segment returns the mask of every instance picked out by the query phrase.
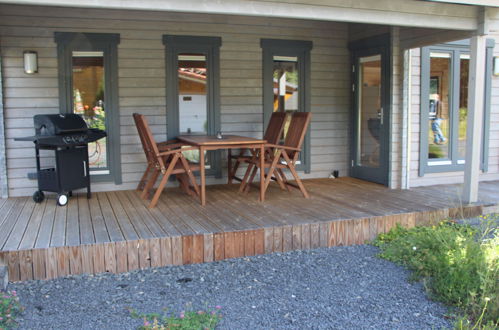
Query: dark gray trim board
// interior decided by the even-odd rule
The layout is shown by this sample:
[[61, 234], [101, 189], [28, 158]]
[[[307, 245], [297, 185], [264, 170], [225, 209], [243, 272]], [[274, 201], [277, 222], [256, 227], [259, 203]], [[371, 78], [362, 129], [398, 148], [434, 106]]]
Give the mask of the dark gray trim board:
[[106, 127], [108, 143], [107, 154], [109, 162], [109, 168], [110, 174], [104, 175], [91, 175], [92, 182], [105, 182], [112, 181], [116, 184], [122, 184], [120, 136], [119, 103], [118, 86], [118, 63], [117, 46], [120, 41], [120, 34], [59, 32], [54, 32], [54, 38], [57, 43], [58, 69], [59, 93], [59, 104], [61, 113], [68, 113], [72, 112], [73, 89], [72, 84], [72, 51], [102, 51], [104, 55], [106, 123]]
[[3, 80], [2, 63], [2, 59], [0, 55], [0, 198], [8, 198], [8, 179], [7, 174], [6, 155], [5, 134], [4, 117], [3, 94]]
[[[263, 119], [264, 127], [267, 127], [269, 121], [273, 110], [274, 95], [273, 88], [273, 56], [283, 56], [298, 57], [299, 87], [299, 111], [306, 112], [310, 112], [311, 104], [311, 59], [310, 52], [313, 46], [312, 41], [271, 39], [261, 39], [260, 43], [263, 53], [262, 77], [263, 95]], [[296, 168], [308, 174], [311, 170], [311, 164], [310, 127], [305, 137], [304, 144], [300, 158], [301, 163]]]
[[[461, 40], [450, 43], [424, 47], [421, 50], [421, 76], [420, 85], [421, 89], [420, 98], [420, 133], [419, 176], [423, 176], [427, 173], [438, 173], [458, 171], [464, 171], [464, 163], [459, 164], [457, 140], [456, 132], [458, 132], [458, 121], [456, 117], [458, 113], [459, 101], [459, 78], [459, 61], [456, 61], [459, 57], [461, 53], [469, 54], [469, 40]], [[451, 70], [449, 86], [452, 90], [449, 102], [450, 114], [450, 124], [451, 130], [449, 133], [450, 153], [450, 159], [439, 159], [442, 161], [452, 162], [452, 164], [440, 165], [428, 165], [428, 140], [429, 129], [427, 123], [429, 119], [428, 111], [429, 103], [430, 55], [431, 51], [447, 52], [451, 54]], [[495, 45], [494, 39], [487, 39], [486, 44], [486, 58], [484, 96], [484, 109], [481, 156], [481, 168], [484, 173], [488, 170], [488, 157], [490, 117], [491, 105], [491, 86], [493, 50]], [[440, 161], [436, 159], [434, 161]]]
[[[179, 125], [178, 76], [177, 72], [178, 64], [178, 54], [187, 52], [188, 53], [204, 54], [206, 56], [207, 74], [207, 94], [208, 100], [207, 135], [215, 135], [217, 131], [221, 131], [220, 98], [220, 48], [222, 41], [220, 37], [185, 36], [169, 35], [163, 35], [163, 44], [165, 45], [166, 89], [167, 129], [167, 135], [169, 140], [175, 138], [180, 134]], [[221, 164], [221, 155], [220, 151], [209, 151], [208, 156], [209, 163], [213, 166], [205, 172], [209, 175], [214, 175], [218, 178], [222, 177]]]

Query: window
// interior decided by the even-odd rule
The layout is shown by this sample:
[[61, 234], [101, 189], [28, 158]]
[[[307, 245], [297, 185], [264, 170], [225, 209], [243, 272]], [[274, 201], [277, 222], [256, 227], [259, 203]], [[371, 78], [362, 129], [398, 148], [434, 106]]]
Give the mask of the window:
[[[261, 45], [263, 52], [263, 77], [264, 127], [266, 127], [271, 116], [272, 112], [281, 111], [289, 113], [288, 119], [284, 129], [283, 140], [286, 135], [291, 113], [297, 111], [310, 112], [310, 51], [312, 48], [312, 42], [308, 41], [281, 40], [271, 39], [261, 39]], [[307, 132], [300, 157], [300, 162], [296, 169], [303, 170], [308, 174], [310, 171], [310, 136]]]
[[[178, 36], [164, 35], [163, 40], [166, 50], [166, 74], [167, 132], [168, 138], [172, 139], [181, 134], [203, 134], [214, 135], [221, 130], [219, 98], [219, 48], [221, 44], [221, 37]], [[209, 151], [206, 160], [207, 173], [221, 177], [220, 158], [220, 151]], [[198, 151], [188, 151], [183, 153], [191, 162], [199, 162], [199, 157]]]
[[59, 91], [60, 109], [61, 113], [75, 113], [81, 115], [89, 127], [101, 129], [107, 131], [107, 137], [89, 144], [89, 160], [91, 177], [93, 181], [113, 181], [117, 184], [121, 184], [121, 173], [120, 158], [118, 98], [117, 75], [117, 45], [119, 41], [119, 35], [115, 34], [72, 33], [55, 32], [55, 39], [58, 45]]
[[[470, 58], [469, 49], [469, 41], [461, 41], [456, 43], [427, 47], [422, 49], [421, 60], [421, 96], [420, 177], [425, 173], [455, 171], [464, 170], [464, 166], [466, 150], [466, 140], [468, 107], [468, 85]], [[482, 159], [482, 169], [486, 171], [487, 163], [487, 147], [488, 134], [487, 117], [490, 110], [490, 87], [486, 82], [485, 95], [485, 108]], [[494, 44], [488, 41], [487, 48], [487, 57], [486, 76], [490, 81], [491, 71], [491, 54]]]

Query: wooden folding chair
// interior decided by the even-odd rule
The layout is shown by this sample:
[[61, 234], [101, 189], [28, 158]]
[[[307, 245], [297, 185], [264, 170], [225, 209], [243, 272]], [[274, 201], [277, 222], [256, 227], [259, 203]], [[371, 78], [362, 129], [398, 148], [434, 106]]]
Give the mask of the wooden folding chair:
[[[286, 120], [287, 113], [283, 112], [273, 112], [263, 137], [269, 144], [278, 144], [280, 140], [284, 127]], [[236, 173], [241, 163], [247, 163], [251, 165], [251, 161], [257, 153], [251, 149], [249, 154], [247, 149], [241, 149], [239, 155], [234, 157], [231, 153], [231, 149], [228, 149], [228, 183], [231, 184], [233, 180], [236, 180], [242, 182], [242, 178], [236, 177]], [[232, 163], [235, 158], [234, 165]]]
[[[199, 149], [194, 147], [182, 148], [183, 144], [179, 143], [175, 139], [161, 143], [156, 143], [150, 129], [145, 116], [135, 113], [134, 112], [133, 116], [146, 157], [148, 165], [137, 188], [138, 190], [142, 190], [141, 198], [146, 199], [150, 190], [154, 185], [160, 174], [164, 174], [149, 205], [149, 209], [155, 206], [167, 182], [170, 175], [175, 174], [181, 186], [188, 194], [192, 195], [199, 196], [199, 189], [192, 171], [199, 170], [199, 165], [189, 163], [181, 152], [185, 151]], [[192, 185], [194, 192], [192, 192], [189, 181]]]
[[[304, 139], [308, 127], [311, 119], [311, 113], [307, 112], [295, 112], [292, 116], [290, 124], [283, 145], [273, 144], [266, 144], [265, 147], [268, 151], [263, 155], [264, 159], [264, 168], [268, 169], [266, 175], [264, 170], [260, 170], [261, 175], [265, 175], [264, 191], [266, 191], [272, 179], [276, 180], [282, 188], [287, 190], [291, 187], [299, 189], [305, 198], [309, 198], [309, 195], [304, 186], [295, 168]], [[252, 158], [251, 163], [246, 172], [240, 187], [240, 191], [244, 191], [248, 189], [254, 178], [257, 170], [260, 165], [259, 155]], [[295, 180], [296, 184], [289, 182], [284, 173], [284, 169], [288, 169], [291, 173]]]

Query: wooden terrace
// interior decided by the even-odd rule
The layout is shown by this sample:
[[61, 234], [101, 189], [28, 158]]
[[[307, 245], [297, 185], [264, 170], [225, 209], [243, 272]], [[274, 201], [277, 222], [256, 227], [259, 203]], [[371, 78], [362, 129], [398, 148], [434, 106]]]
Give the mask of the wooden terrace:
[[434, 186], [407, 190], [392, 190], [383, 186], [351, 178], [303, 180], [312, 198], [305, 200], [298, 191], [289, 192], [281, 191], [276, 183], [270, 185], [264, 204], [258, 201], [258, 189], [252, 189], [249, 194], [238, 193], [238, 185], [207, 186], [207, 202], [205, 207], [176, 188], [166, 189], [160, 197], [157, 207], [149, 209], [136, 191], [119, 191], [95, 193], [89, 201], [83, 193], [72, 197], [66, 207], [56, 206], [55, 197], [51, 196], [38, 205], [29, 197], [0, 199], [0, 262], [8, 266], [10, 281], [53, 278], [72, 274], [110, 272], [122, 272], [142, 268], [197, 263], [267, 253], [341, 245], [361, 244], [399, 223], [407, 227], [449, 217], [481, 215], [484, 206], [497, 205], [499, 198], [499, 182], [480, 182], [480, 202], [472, 206], [461, 207], [459, 185]]

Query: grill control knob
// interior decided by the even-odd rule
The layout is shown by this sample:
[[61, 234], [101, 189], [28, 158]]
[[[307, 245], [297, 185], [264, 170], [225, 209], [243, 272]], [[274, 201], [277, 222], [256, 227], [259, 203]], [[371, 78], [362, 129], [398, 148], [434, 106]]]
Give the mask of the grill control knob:
[[62, 139], [65, 144], [71, 144], [72, 142], [72, 137], [70, 136], [64, 136]]

